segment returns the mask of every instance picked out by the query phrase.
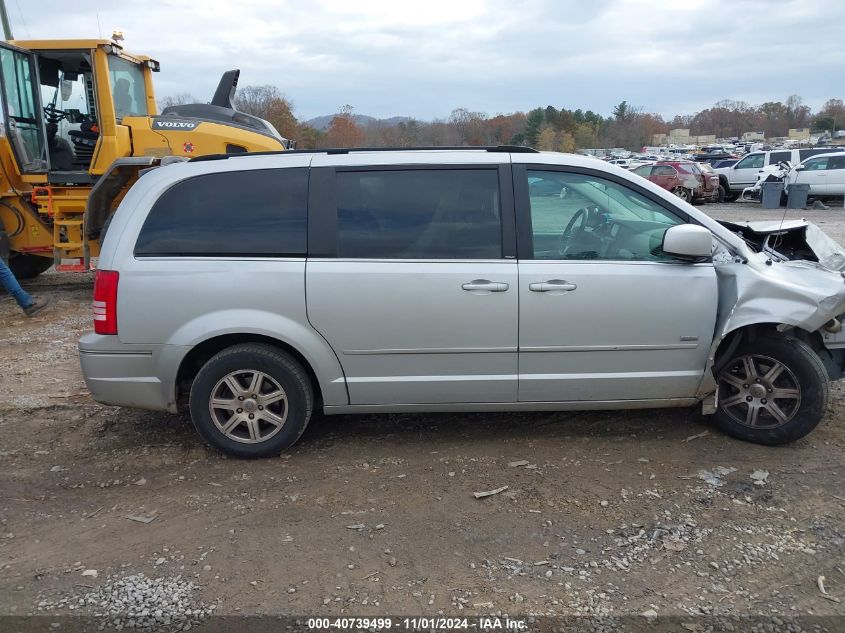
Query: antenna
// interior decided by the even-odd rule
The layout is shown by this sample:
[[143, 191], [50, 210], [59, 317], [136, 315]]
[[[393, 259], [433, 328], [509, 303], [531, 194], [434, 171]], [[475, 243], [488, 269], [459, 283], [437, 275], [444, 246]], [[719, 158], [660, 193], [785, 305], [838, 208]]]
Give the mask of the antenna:
[[20, 17], [25, 31], [27, 35], [27, 38], [31, 38], [31, 34], [28, 28], [24, 14], [21, 8], [19, 0], [15, 0]]
[[[783, 227], [787, 213], [789, 209], [788, 202], [787, 202], [784, 209], [777, 236], [772, 247], [773, 250], [779, 246], [783, 239]], [[786, 172], [783, 177], [784, 184], [786, 184], [787, 177], [792, 168], [791, 163], [787, 161], [786, 164], [787, 167]], [[771, 264], [771, 257], [769, 257], [767, 263]], [[783, 160], [781, 163], [781, 167], [783, 170]]]
[[96, 11], [96, 16], [98, 28], [98, 35], [99, 39], [102, 39], [102, 32], [99, 15], [99, 11], [97, 9]]

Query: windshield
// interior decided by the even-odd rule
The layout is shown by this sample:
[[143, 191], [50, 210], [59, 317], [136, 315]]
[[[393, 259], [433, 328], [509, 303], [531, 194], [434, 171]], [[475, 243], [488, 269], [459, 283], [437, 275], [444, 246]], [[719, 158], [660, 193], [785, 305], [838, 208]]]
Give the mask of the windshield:
[[142, 66], [111, 54], [108, 59], [110, 82], [116, 117], [119, 120], [126, 116], [147, 116], [147, 98], [144, 80], [144, 74]]

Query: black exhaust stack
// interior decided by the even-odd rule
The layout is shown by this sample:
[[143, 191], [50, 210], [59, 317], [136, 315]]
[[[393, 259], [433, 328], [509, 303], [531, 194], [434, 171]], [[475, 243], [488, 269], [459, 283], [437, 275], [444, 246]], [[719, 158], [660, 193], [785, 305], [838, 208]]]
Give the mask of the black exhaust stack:
[[210, 105], [222, 107], [234, 110], [234, 98], [236, 91], [240, 72], [239, 68], [234, 70], [226, 71], [222, 76], [217, 88], [211, 101]]

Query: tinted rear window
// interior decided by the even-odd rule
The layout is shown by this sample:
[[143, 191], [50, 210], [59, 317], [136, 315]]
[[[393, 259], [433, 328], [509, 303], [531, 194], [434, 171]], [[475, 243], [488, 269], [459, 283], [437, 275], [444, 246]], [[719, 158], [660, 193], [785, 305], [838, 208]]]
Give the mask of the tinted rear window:
[[791, 162], [792, 158], [792, 151], [781, 151], [779, 152], [772, 152], [770, 155], [769, 165], [774, 165], [782, 161]]
[[339, 257], [386, 259], [489, 259], [502, 257], [501, 218], [497, 170], [487, 169], [411, 169], [407, 170], [378, 170], [355, 172], [337, 172], [337, 187], [338, 253]]
[[812, 156], [825, 153], [829, 153], [839, 151], [835, 148], [814, 148], [812, 149], [803, 149], [799, 150], [799, 156], [802, 161], [806, 158]]
[[179, 182], [162, 194], [149, 212], [136, 243], [135, 256], [305, 256], [307, 249], [307, 204], [308, 168], [282, 169], [226, 172], [198, 176]]

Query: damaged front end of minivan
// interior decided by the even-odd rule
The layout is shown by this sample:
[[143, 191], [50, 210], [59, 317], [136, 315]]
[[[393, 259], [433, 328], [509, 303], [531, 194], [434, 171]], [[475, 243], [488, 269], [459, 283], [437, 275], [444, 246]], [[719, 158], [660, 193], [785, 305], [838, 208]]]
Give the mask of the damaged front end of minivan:
[[809, 345], [822, 362], [831, 381], [841, 379], [845, 373], [845, 332], [841, 326], [845, 314], [845, 250], [817, 226], [804, 219], [785, 222], [741, 222], [719, 221], [721, 225], [743, 240], [748, 248], [748, 253], [740, 255], [717, 249], [713, 259], [719, 282], [719, 306], [714, 340], [709, 354], [709, 368], [699, 389], [704, 413], [714, 413], [717, 409], [717, 378], [735, 350], [750, 338], [773, 331], [797, 338]]

